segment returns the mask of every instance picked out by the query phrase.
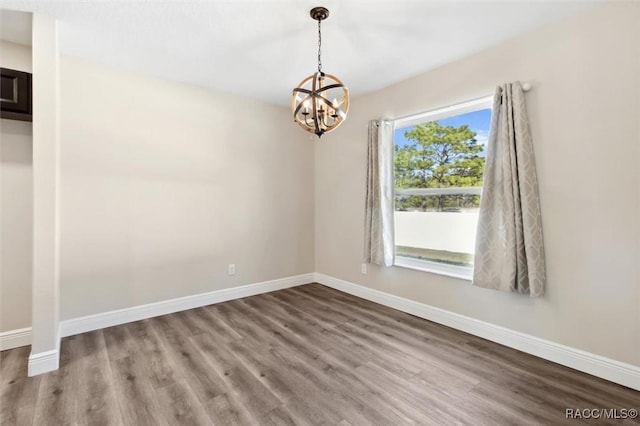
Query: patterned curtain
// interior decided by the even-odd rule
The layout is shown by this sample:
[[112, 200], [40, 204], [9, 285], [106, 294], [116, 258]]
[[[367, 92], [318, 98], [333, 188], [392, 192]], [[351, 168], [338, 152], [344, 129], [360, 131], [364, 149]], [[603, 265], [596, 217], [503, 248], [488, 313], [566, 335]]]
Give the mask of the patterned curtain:
[[392, 124], [386, 121], [373, 120], [369, 122], [368, 129], [367, 171], [366, 182], [365, 221], [365, 235], [364, 262], [392, 267], [394, 260], [394, 224], [393, 217], [394, 213], [393, 198], [393, 155]]
[[535, 162], [523, 91], [519, 81], [497, 87], [494, 99], [492, 121], [487, 152], [487, 156], [477, 233], [473, 280], [474, 285], [486, 288], [530, 294], [533, 298], [544, 295], [546, 281], [542, 227]]

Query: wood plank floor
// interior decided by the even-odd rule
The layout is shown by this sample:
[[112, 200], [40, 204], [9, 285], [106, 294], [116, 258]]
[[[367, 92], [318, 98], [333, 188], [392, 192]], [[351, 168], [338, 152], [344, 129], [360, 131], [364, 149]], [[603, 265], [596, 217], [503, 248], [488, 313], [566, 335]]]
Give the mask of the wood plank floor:
[[565, 420], [565, 408], [640, 408], [640, 393], [506, 347], [315, 284], [308, 285], [228, 302], [64, 338], [61, 347], [61, 367], [58, 371], [31, 378], [26, 377], [29, 346], [0, 353], [0, 425], [188, 425], [192, 424], [303, 425], [393, 425], [416, 424], [427, 425], [578, 424], [640, 424], [639, 420]]

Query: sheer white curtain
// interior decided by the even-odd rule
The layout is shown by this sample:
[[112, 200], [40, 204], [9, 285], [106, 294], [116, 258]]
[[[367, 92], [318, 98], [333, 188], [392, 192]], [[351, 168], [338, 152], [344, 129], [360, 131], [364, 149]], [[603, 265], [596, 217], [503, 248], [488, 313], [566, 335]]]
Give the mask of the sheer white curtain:
[[544, 295], [546, 281], [542, 226], [533, 148], [523, 91], [519, 82], [503, 84], [496, 89], [488, 147], [477, 233], [474, 265], [473, 284], [482, 287], [506, 291], [526, 293], [533, 297]]
[[394, 260], [394, 203], [393, 172], [393, 123], [383, 120], [371, 120], [368, 126], [368, 139], [367, 162], [365, 217], [365, 235], [364, 262], [392, 267]]

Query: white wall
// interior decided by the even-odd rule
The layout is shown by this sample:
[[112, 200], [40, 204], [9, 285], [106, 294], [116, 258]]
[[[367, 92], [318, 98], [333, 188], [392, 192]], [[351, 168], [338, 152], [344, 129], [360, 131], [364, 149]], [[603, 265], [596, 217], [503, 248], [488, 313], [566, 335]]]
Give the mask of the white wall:
[[[175, 83], [109, 68], [81, 60], [63, 57], [61, 65], [62, 114], [61, 121], [61, 240], [62, 262], [61, 266], [62, 320], [184, 296], [306, 273], [314, 272], [313, 144], [292, 122], [286, 109], [242, 98], [217, 93], [198, 87]], [[227, 265], [236, 263], [237, 275], [227, 276]]]
[[[576, 18], [540, 29], [475, 55], [354, 100], [349, 119], [335, 132], [316, 145], [316, 270], [321, 273], [485, 321], [635, 365], [640, 365], [640, 194], [640, 100], [640, 24], [640, 3], [621, 2], [607, 5]], [[516, 80], [532, 82], [533, 89], [527, 96], [539, 176], [549, 285], [546, 296], [540, 299], [472, 287], [467, 281], [400, 268], [370, 268], [368, 276], [359, 274], [362, 259], [367, 120], [384, 116], [394, 118], [489, 95], [497, 84]]]
[[[31, 326], [32, 200], [33, 171], [32, 166], [32, 124], [28, 122], [4, 119], [0, 119], [0, 332], [24, 328]], [[31, 47], [0, 40], [0, 66], [31, 73]]]
[[31, 47], [29, 46], [18, 44], [5, 40], [0, 39], [0, 64], [2, 67], [26, 72], [32, 72], [32, 54]]

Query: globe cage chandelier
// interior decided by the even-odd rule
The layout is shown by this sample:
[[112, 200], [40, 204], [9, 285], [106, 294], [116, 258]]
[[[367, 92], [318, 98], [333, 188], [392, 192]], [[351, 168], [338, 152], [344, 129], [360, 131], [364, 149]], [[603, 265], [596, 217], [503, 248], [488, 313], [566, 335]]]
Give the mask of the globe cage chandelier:
[[321, 49], [322, 44], [321, 27], [321, 22], [329, 16], [329, 10], [323, 7], [315, 7], [310, 11], [310, 15], [313, 19], [318, 21], [318, 71], [307, 77], [293, 90], [291, 104], [294, 121], [305, 130], [315, 134], [320, 138], [323, 134], [334, 130], [346, 119], [349, 107], [349, 95], [348, 90], [336, 76], [322, 72]]

